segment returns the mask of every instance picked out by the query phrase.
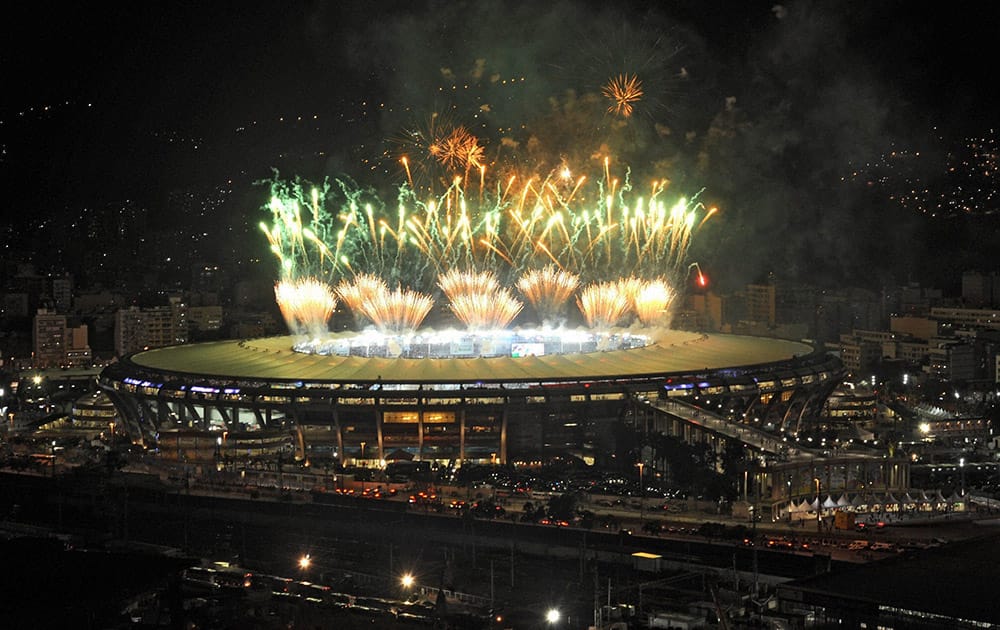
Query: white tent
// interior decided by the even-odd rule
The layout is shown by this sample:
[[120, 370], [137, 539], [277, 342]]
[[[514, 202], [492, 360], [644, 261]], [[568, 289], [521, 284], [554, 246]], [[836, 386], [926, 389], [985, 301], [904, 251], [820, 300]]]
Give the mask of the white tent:
[[837, 502], [837, 507], [846, 507], [851, 505], [851, 501], [850, 501], [845, 493], [841, 495]]
[[838, 503], [829, 494], [828, 497], [824, 500], [823, 505], [823, 509], [832, 509], [837, 507]]

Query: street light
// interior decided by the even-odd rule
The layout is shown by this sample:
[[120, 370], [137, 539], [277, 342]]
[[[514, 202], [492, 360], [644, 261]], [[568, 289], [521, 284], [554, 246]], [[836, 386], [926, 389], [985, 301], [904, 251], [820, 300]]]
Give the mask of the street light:
[[555, 608], [550, 608], [546, 613], [545, 618], [547, 623], [551, 625], [558, 623], [561, 617], [561, 614], [559, 610]]
[[305, 554], [299, 558], [298, 563], [299, 568], [304, 571], [309, 569], [311, 565], [311, 559], [310, 554]]
[[400, 583], [404, 588], [409, 589], [414, 585], [415, 581], [414, 577], [411, 573], [407, 573], [402, 575], [400, 579]]
[[644, 462], [640, 461], [636, 464], [639, 470], [640, 501], [640, 521], [642, 522], [644, 519], [644, 485], [643, 474]]

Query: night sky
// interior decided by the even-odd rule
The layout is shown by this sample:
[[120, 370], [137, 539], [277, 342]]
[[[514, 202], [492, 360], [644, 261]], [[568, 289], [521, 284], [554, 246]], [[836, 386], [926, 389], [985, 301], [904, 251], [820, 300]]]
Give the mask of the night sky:
[[[922, 152], [922, 161], [906, 174], [929, 182], [945, 172], [946, 154], [968, 137], [992, 133], [998, 110], [991, 95], [998, 84], [994, 50], [1000, 12], [991, 3], [835, 2], [684, 2], [470, 2], [108, 3], [69, 6], [21, 6], [8, 10], [1, 50], [6, 85], [0, 100], [0, 171], [6, 184], [6, 215], [21, 221], [73, 211], [74, 207], [137, 199], [168, 223], [168, 191], [231, 183], [238, 191], [224, 221], [257, 224], [267, 192], [252, 185], [274, 172], [313, 180], [344, 175], [384, 191], [399, 183], [401, 140], [433, 119], [463, 125], [480, 138], [491, 156], [544, 171], [566, 161], [592, 171], [598, 153], [610, 153], [637, 178], [667, 176], [674, 190], [696, 192], [721, 211], [698, 236], [691, 252], [724, 287], [761, 279], [771, 272], [783, 279], [831, 285], [901, 283], [942, 269], [940, 261], [997, 259], [994, 232], [963, 216], [945, 225], [888, 201], [888, 190], [851, 181], [850, 174], [895, 151]], [[628, 120], [609, 114], [600, 87], [620, 72], [642, 78], [645, 95]], [[949, 234], [964, 258], [946, 257], [940, 234]], [[243, 248], [267, 248], [252, 231]], [[887, 186], [907, 186], [903, 176]], [[958, 242], [979, 234], [975, 245]]]

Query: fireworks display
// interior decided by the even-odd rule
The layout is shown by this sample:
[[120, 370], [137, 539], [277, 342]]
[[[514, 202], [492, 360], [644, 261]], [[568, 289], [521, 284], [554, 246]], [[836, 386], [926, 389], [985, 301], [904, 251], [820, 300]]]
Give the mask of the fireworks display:
[[487, 271], [477, 273], [457, 270], [451, 270], [441, 275], [438, 280], [438, 285], [449, 300], [453, 300], [461, 295], [484, 294], [490, 294], [499, 290], [500, 286], [493, 272]]
[[[669, 306], [673, 292], [691, 267], [685, 259], [694, 233], [713, 213], [694, 198], [666, 199], [667, 180], [654, 180], [642, 196], [627, 176], [620, 180], [611, 176], [609, 159], [604, 159], [604, 173], [591, 186], [589, 176], [573, 177], [567, 167], [544, 177], [509, 176], [504, 182], [486, 182], [477, 140], [463, 131], [439, 149], [442, 162], [467, 171], [476, 166], [481, 179], [478, 185], [458, 174], [442, 195], [420, 202], [408, 184], [400, 187], [394, 212], [371, 193], [341, 180], [312, 189], [299, 182], [272, 181], [271, 224], [260, 224], [280, 267], [281, 280], [293, 287], [302, 277], [336, 287], [336, 296], [352, 311], [358, 329], [370, 322], [381, 330], [411, 329], [429, 313], [434, 296], [417, 293], [421, 287], [437, 288], [444, 294], [454, 315], [470, 329], [511, 323], [523, 306], [505, 287], [517, 287], [543, 321], [555, 321], [582, 282], [592, 285], [576, 300], [589, 327], [615, 326], [632, 308], [642, 324], [649, 324]], [[315, 300], [296, 308], [289, 303], [304, 291], [283, 295], [283, 313], [319, 308]], [[318, 316], [294, 317], [288, 321], [316, 323]]]
[[601, 282], [585, 286], [578, 299], [578, 305], [588, 325], [592, 328], [609, 329], [618, 325], [628, 313], [631, 306], [629, 296], [624, 292], [621, 282]]
[[[393, 140], [398, 151], [383, 152], [384, 173], [393, 179], [392, 192], [363, 187], [345, 177], [328, 178], [318, 185], [275, 177], [270, 183], [269, 221], [260, 224], [279, 266], [281, 282], [292, 283], [307, 277], [334, 287], [337, 300], [349, 309], [358, 330], [371, 326], [384, 333], [401, 334], [417, 329], [426, 319], [452, 316], [469, 331], [508, 327], [517, 319], [550, 327], [582, 322], [594, 329], [623, 325], [629, 315], [643, 326], [662, 326], [675, 294], [694, 265], [686, 260], [693, 237], [716, 211], [699, 201], [702, 190], [690, 195], [675, 195], [664, 176], [647, 179], [634, 176], [630, 167], [616, 164], [604, 143], [589, 151], [546, 149], [540, 136], [515, 139], [516, 128], [499, 129], [501, 141], [479, 138], [483, 124], [474, 132], [447, 113], [431, 115], [427, 123], [407, 129]], [[611, 102], [608, 112], [627, 119], [645, 94], [638, 74], [626, 72], [612, 77], [601, 90]], [[560, 113], [554, 113], [550, 129], [570, 124]], [[571, 162], [581, 159], [587, 162], [582, 172]], [[525, 302], [531, 304], [530, 314], [521, 317]], [[604, 109], [597, 97], [594, 112]], [[447, 307], [435, 311], [435, 302]]]
[[490, 293], [478, 292], [459, 294], [450, 300], [450, 307], [455, 316], [471, 331], [491, 331], [505, 328], [511, 323], [521, 310], [523, 305], [506, 289], [501, 289]]
[[[433, 287], [439, 275], [451, 270], [494, 272], [502, 286], [513, 286], [524, 272], [551, 264], [590, 283], [624, 276], [678, 278], [687, 271], [686, 258], [691, 239], [702, 218], [710, 214], [695, 197], [666, 200], [667, 180], [655, 180], [642, 195], [626, 175], [623, 180], [611, 177], [607, 158], [603, 176], [590, 186], [586, 175], [573, 179], [566, 168], [541, 178], [510, 176], [504, 181], [478, 184], [457, 176], [442, 195], [421, 202], [407, 185], [400, 187], [394, 211], [367, 192], [338, 179], [336, 188], [309, 189], [300, 183], [272, 183], [271, 224], [261, 226], [280, 265], [282, 278], [315, 277], [337, 282], [365, 273], [380, 277], [390, 286]], [[328, 211], [326, 203], [337, 205]]]
[[403, 335], [411, 333], [419, 327], [433, 306], [433, 299], [428, 295], [422, 294], [412, 290], [397, 289], [393, 291], [385, 290], [377, 290], [363, 300], [359, 307], [364, 316], [371, 320], [378, 330], [384, 334]]
[[566, 304], [570, 301], [579, 285], [579, 276], [573, 273], [558, 268], [554, 265], [548, 265], [541, 269], [528, 271], [517, 280], [517, 287], [525, 298], [532, 304], [541, 319], [542, 323], [551, 323], [557, 321]]
[[477, 273], [452, 270], [441, 275], [437, 283], [449, 301], [449, 306], [455, 316], [470, 330], [492, 330], [506, 327], [517, 315], [523, 306], [511, 293], [508, 289], [503, 289], [492, 272], [486, 271]]
[[602, 94], [613, 102], [608, 109], [608, 113], [613, 113], [627, 118], [633, 114], [633, 104], [641, 100], [643, 94], [642, 83], [636, 75], [623, 74], [613, 78], [602, 88]]
[[365, 302], [389, 291], [387, 284], [379, 277], [372, 274], [362, 273], [349, 280], [343, 280], [335, 287], [335, 295], [351, 310], [357, 328], [363, 328], [366, 323], [372, 320], [365, 315], [363, 306]]
[[642, 282], [632, 298], [632, 307], [639, 321], [645, 326], [666, 325], [668, 309], [674, 297], [674, 292], [664, 280], [659, 279]]
[[275, 286], [276, 301], [290, 331], [314, 337], [324, 336], [328, 332], [327, 324], [336, 307], [336, 299], [329, 285], [322, 281], [314, 278], [305, 278], [298, 280], [280, 280]]

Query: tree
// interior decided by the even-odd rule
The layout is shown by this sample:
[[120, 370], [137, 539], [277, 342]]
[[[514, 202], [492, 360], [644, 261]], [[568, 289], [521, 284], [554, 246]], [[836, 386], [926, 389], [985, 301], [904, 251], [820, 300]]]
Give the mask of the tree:
[[548, 505], [549, 515], [558, 520], [563, 520], [568, 521], [573, 519], [575, 515], [578, 502], [578, 498], [575, 493], [566, 493], [551, 498]]

